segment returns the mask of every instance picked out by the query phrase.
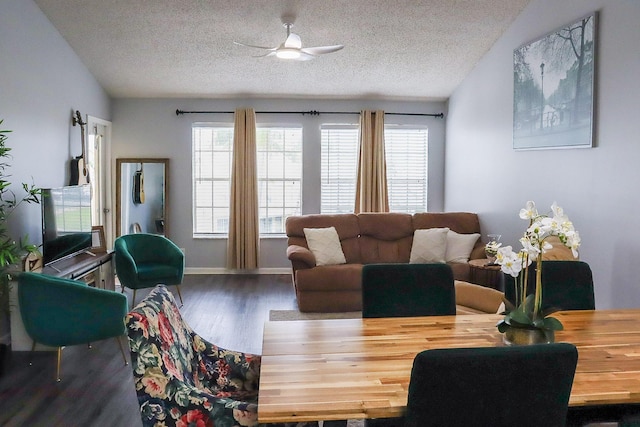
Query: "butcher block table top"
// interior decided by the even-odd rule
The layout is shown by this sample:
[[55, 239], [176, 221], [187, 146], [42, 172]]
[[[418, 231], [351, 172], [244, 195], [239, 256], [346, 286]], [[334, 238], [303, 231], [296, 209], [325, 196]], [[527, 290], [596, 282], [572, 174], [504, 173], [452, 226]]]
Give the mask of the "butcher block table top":
[[[259, 421], [263, 423], [396, 417], [405, 411], [411, 367], [416, 354], [425, 349], [496, 346], [504, 345], [495, 324], [503, 317], [496, 314], [476, 314], [470, 315], [390, 318], [275, 321], [265, 322], [259, 392]], [[564, 324], [564, 331], [556, 331], [556, 341], [573, 343], [578, 349], [579, 358], [569, 404], [573, 407], [616, 404], [640, 404], [640, 309], [615, 310], [566, 311], [553, 314]]]

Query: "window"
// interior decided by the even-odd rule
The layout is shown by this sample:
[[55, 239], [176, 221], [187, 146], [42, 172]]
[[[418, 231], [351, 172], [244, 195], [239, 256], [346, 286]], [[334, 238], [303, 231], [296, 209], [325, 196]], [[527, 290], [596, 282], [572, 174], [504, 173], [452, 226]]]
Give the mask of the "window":
[[194, 125], [192, 129], [193, 158], [192, 162], [193, 172], [193, 237], [201, 237], [213, 235], [227, 234], [229, 229], [230, 183], [233, 140], [233, 126], [227, 125]]
[[387, 179], [390, 211], [411, 213], [427, 211], [428, 144], [428, 132], [426, 128], [408, 128], [392, 126], [385, 126], [385, 152], [387, 168]]
[[[287, 216], [301, 214], [302, 148], [302, 127], [258, 127], [256, 136], [259, 213], [260, 234], [284, 234], [284, 223]], [[193, 237], [225, 236], [229, 233], [230, 193], [233, 149], [233, 125], [195, 124], [192, 130], [193, 158]]]
[[[427, 152], [427, 129], [387, 125], [385, 129], [385, 152], [387, 168], [387, 179], [390, 211], [412, 213], [427, 211], [427, 175], [428, 171]], [[357, 125], [322, 125], [321, 130], [321, 213], [349, 213], [354, 211], [357, 176], [357, 166], [359, 147], [359, 131]]]
[[357, 125], [322, 125], [321, 130], [321, 213], [326, 214], [349, 213], [354, 212], [358, 151], [358, 135], [359, 131]]
[[302, 127], [258, 127], [256, 136], [257, 154], [257, 162], [260, 234], [281, 234], [285, 232], [285, 221], [288, 216], [301, 214], [302, 153]]

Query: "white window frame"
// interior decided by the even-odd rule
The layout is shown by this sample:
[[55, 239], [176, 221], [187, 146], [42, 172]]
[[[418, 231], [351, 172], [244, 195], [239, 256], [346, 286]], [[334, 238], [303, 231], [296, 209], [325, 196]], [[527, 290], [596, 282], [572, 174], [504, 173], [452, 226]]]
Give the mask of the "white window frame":
[[[387, 166], [387, 181], [389, 201], [389, 208], [391, 212], [403, 212], [407, 213], [426, 212], [428, 208], [428, 149], [429, 139], [427, 126], [403, 125], [396, 125], [390, 124], [385, 126], [385, 155]], [[419, 150], [417, 146], [410, 150], [395, 147], [400, 141], [393, 141], [391, 135], [397, 131], [410, 132], [417, 134], [424, 134], [424, 146]], [[423, 165], [422, 174], [419, 173], [419, 164]], [[411, 196], [411, 188], [414, 188], [412, 200]], [[416, 192], [416, 188], [421, 189]], [[414, 143], [418, 142], [417, 138]]]
[[[359, 126], [355, 124], [322, 124], [320, 128], [321, 150], [321, 194], [320, 213], [327, 214], [354, 213], [357, 179], [357, 168], [359, 145]], [[342, 135], [336, 135], [336, 139], [330, 141], [326, 139], [326, 132], [333, 131], [347, 131]], [[336, 152], [340, 157], [338, 164], [331, 164], [332, 152]], [[344, 139], [346, 132], [354, 134], [354, 140]], [[338, 201], [338, 205], [331, 205], [334, 201]]]
[[[260, 235], [264, 237], [285, 236], [285, 221], [288, 216], [301, 214], [302, 208], [303, 150], [304, 135], [302, 125], [268, 124], [257, 125], [256, 145], [258, 188], [259, 197], [258, 206], [260, 226]], [[274, 130], [299, 133], [299, 139], [298, 149], [292, 149], [290, 144], [286, 144], [286, 134], [285, 143], [281, 150], [263, 150], [259, 143], [260, 133]], [[287, 157], [298, 155], [300, 160], [300, 167], [298, 171], [293, 171]], [[280, 218], [281, 228], [275, 231], [265, 230], [271, 223], [270, 218]], [[269, 174], [276, 163], [282, 170], [273, 174]], [[267, 156], [268, 160], [261, 165], [260, 159], [262, 155]], [[294, 194], [297, 186], [297, 196], [291, 200], [286, 196]], [[278, 157], [282, 155], [282, 162], [274, 161], [274, 155]], [[260, 191], [266, 187], [268, 192]], [[281, 195], [277, 188], [281, 186]], [[275, 217], [271, 212], [276, 212]], [[282, 202], [277, 204], [276, 200]]]
[[[192, 183], [193, 187], [192, 196], [192, 233], [194, 238], [227, 238], [229, 222], [231, 177], [233, 150], [233, 123], [193, 123], [192, 128]], [[268, 156], [264, 150], [257, 144], [256, 150], [258, 186], [258, 204], [260, 223], [260, 237], [271, 237], [284, 235], [284, 221], [288, 215], [301, 215], [302, 203], [302, 181], [303, 129], [301, 125], [266, 124], [257, 126], [257, 138], [260, 132], [276, 129], [294, 129], [300, 132], [299, 150], [290, 150], [290, 145], [285, 145], [282, 151], [275, 151], [285, 156], [298, 153], [300, 157], [300, 169], [296, 176], [292, 176], [290, 164], [283, 160], [279, 163], [284, 169], [280, 172], [268, 177], [261, 172], [260, 161], [260, 156]], [[214, 130], [231, 131], [230, 142], [227, 150], [215, 150], [213, 143], [209, 151], [197, 146], [195, 134], [201, 128], [213, 128]], [[273, 210], [280, 211], [281, 230], [273, 231], [264, 230], [267, 221], [260, 214], [265, 213], [266, 219]], [[226, 153], [229, 163], [224, 171], [228, 173], [220, 175], [214, 166], [216, 163], [215, 152]], [[226, 210], [226, 227], [223, 231], [212, 222], [215, 218], [212, 212], [216, 209], [222, 211]], [[261, 188], [278, 187], [281, 182], [282, 194], [271, 197], [262, 193]], [[286, 196], [292, 193], [286, 190], [286, 185], [295, 185], [299, 190], [296, 200], [291, 204]], [[212, 221], [210, 226], [201, 225], [202, 216], [206, 217], [206, 210], [212, 211], [209, 214]], [[280, 206], [273, 206], [269, 200], [281, 200]], [[208, 185], [212, 195], [202, 192], [202, 188]], [[279, 162], [263, 162], [268, 168]], [[216, 197], [216, 188], [223, 193], [222, 198]], [[203, 162], [202, 155], [210, 156], [207, 162]], [[202, 170], [208, 166], [212, 170]], [[216, 199], [220, 200], [217, 205]]]
[[[231, 166], [233, 147], [233, 123], [193, 123], [192, 128], [192, 231], [194, 238], [226, 238], [228, 234], [228, 227], [230, 204], [230, 188]], [[211, 128], [226, 132], [231, 131], [229, 146], [227, 150], [214, 150], [213, 144], [210, 150], [196, 149], [195, 131], [200, 128]], [[229, 154], [228, 175], [223, 173], [216, 176], [213, 171], [214, 157], [214, 152], [224, 152]], [[226, 231], [222, 231], [213, 223], [214, 217], [213, 210], [226, 211]], [[200, 222], [199, 215], [205, 210], [210, 210], [211, 227], [199, 226]], [[211, 171], [202, 169], [202, 160], [203, 152], [210, 156]], [[216, 188], [226, 188], [221, 198], [224, 202], [215, 204], [216, 196]], [[210, 187], [211, 195], [198, 194], [199, 189], [206, 186], [208, 183]]]

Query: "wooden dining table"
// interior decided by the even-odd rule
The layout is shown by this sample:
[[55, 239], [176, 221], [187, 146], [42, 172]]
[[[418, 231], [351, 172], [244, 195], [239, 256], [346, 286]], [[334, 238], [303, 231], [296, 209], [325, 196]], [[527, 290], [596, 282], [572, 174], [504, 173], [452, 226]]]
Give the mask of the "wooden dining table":
[[[413, 361], [417, 353], [425, 349], [497, 346], [505, 345], [495, 325], [503, 316], [495, 314], [386, 318], [277, 321], [266, 322], [264, 328], [258, 411], [260, 423], [397, 417], [402, 415], [406, 407], [409, 380]], [[556, 332], [556, 341], [573, 343], [577, 348], [579, 357], [569, 404], [572, 408], [608, 405], [632, 405], [640, 403], [640, 309], [565, 311], [553, 314], [564, 324], [564, 330]]]

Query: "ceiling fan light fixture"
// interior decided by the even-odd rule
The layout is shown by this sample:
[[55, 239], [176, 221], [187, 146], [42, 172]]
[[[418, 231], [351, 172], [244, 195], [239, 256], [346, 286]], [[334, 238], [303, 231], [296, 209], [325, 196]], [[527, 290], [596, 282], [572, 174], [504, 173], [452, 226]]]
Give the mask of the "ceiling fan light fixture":
[[290, 48], [281, 48], [276, 51], [276, 56], [281, 59], [296, 59], [300, 58], [301, 54], [299, 50], [298, 49]]

